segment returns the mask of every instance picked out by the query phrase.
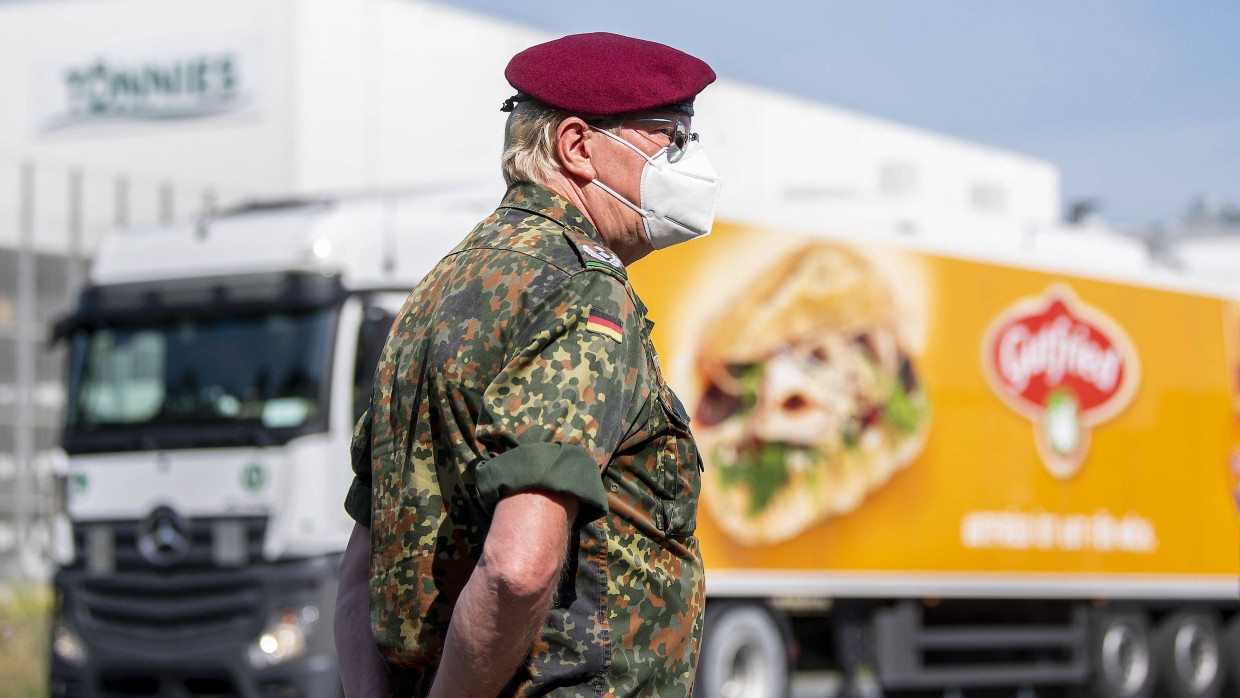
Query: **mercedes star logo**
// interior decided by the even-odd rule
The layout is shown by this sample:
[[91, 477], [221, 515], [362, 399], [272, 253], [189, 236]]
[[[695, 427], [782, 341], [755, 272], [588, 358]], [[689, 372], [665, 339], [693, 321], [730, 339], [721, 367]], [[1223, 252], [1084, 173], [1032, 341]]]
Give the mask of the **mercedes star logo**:
[[140, 524], [138, 544], [139, 551], [144, 558], [153, 565], [164, 567], [170, 566], [182, 560], [188, 554], [190, 543], [190, 524], [188, 520], [168, 507], [158, 507]]

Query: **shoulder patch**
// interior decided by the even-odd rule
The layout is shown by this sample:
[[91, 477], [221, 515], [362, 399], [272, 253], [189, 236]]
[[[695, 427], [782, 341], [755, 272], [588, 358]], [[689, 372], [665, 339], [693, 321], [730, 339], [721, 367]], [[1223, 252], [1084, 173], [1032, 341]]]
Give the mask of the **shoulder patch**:
[[602, 245], [598, 244], [592, 245], [583, 245], [580, 250], [593, 260], [618, 268], [623, 268], [622, 263], [618, 256]]
[[578, 230], [568, 227], [565, 231], [565, 236], [577, 252], [585, 268], [603, 271], [627, 279], [627, 274], [623, 264], [619, 257], [605, 246]]
[[623, 338], [623, 327], [619, 319], [599, 311], [595, 310], [591, 310], [587, 319], [586, 326], [586, 330], [603, 335], [617, 342], [622, 342]]

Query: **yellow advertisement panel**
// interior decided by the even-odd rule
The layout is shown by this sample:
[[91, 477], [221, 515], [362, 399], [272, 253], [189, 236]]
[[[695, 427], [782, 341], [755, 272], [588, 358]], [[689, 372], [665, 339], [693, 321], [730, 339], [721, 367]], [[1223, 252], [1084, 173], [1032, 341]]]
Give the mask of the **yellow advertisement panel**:
[[656, 323], [654, 337], [670, 380], [690, 412], [706, 465], [698, 530], [708, 569], [856, 572], [1240, 575], [1240, 538], [1236, 494], [1240, 479], [1240, 313], [1236, 304], [1218, 299], [874, 246], [863, 246], [722, 224], [706, 239], [660, 252], [632, 267], [631, 277]]

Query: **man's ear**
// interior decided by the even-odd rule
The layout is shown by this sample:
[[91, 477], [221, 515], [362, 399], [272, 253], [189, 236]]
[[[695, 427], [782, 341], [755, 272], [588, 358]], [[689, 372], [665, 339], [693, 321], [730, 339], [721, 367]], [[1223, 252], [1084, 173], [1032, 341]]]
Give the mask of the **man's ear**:
[[580, 117], [568, 117], [560, 123], [556, 131], [556, 151], [561, 165], [567, 174], [588, 181], [595, 179], [596, 173], [591, 157], [591, 146], [590, 141], [593, 134], [588, 124]]

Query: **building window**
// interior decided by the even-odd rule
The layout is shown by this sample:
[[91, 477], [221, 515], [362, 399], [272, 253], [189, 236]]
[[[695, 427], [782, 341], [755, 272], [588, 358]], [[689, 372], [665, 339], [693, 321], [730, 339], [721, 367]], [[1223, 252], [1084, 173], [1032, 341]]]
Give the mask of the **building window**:
[[998, 184], [982, 182], [973, 184], [969, 193], [969, 203], [973, 209], [990, 213], [999, 213], [1008, 209], [1008, 196], [1006, 188]]
[[6, 424], [0, 423], [0, 484], [0, 489], [11, 491], [12, 481], [16, 478], [17, 468], [15, 455], [16, 447], [16, 441], [13, 428]]
[[18, 252], [13, 249], [0, 247], [0, 296], [16, 297], [17, 290], [18, 262]]
[[917, 168], [912, 163], [902, 162], [886, 162], [881, 165], [879, 171], [879, 190], [882, 195], [889, 196], [908, 196], [917, 192], [919, 185], [919, 176]]
[[15, 387], [17, 380], [17, 341], [10, 337], [0, 336], [0, 386]]

